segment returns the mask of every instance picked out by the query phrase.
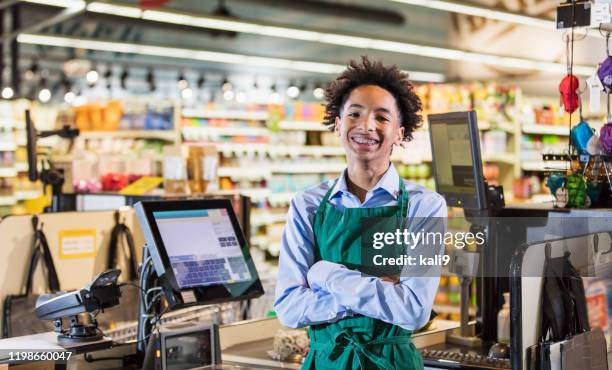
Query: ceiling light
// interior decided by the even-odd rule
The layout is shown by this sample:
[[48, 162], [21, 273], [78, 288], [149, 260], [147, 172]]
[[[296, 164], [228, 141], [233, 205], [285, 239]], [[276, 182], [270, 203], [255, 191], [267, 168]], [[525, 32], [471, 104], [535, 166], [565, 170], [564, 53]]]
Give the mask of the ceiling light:
[[129, 72], [127, 67], [124, 67], [124, 68], [120, 76], [120, 85], [122, 89], [126, 90], [127, 88], [127, 81], [129, 77]]
[[224, 77], [222, 81], [222, 90], [225, 92], [229, 91], [233, 89], [233, 85], [232, 84], [227, 78], [228, 77]]
[[203, 73], [201, 73], [196, 83], [198, 89], [202, 89], [205, 83], [205, 77]]
[[187, 88], [189, 84], [184, 75], [183, 71], [181, 71], [177, 79], [177, 84], [179, 89], [182, 90]]
[[14, 92], [12, 88], [10, 87], [4, 87], [2, 90], [1, 94], [2, 98], [7, 100], [13, 98], [14, 94]]
[[236, 101], [241, 104], [246, 102], [247, 98], [247, 97], [246, 93], [242, 92], [238, 92], [236, 95]]
[[74, 92], [70, 91], [69, 91], [65, 93], [64, 97], [64, 101], [69, 104], [70, 104], [74, 103], [76, 98], [76, 94]]
[[149, 91], [152, 92], [156, 90], [155, 76], [154, 75], [153, 68], [148, 68], [147, 73], [145, 77], [145, 81], [146, 81], [149, 87]]
[[86, 73], [86, 79], [89, 85], [92, 86], [98, 81], [99, 77], [99, 73], [94, 69], [91, 70]]
[[[346, 65], [312, 62], [264, 57], [189, 49], [118, 42], [105, 41], [58, 36], [52, 36], [23, 33], [17, 37], [18, 42], [26, 44], [46, 45], [51, 46], [113, 52], [130, 53], [134, 54], [185, 59], [232, 64], [238, 64], [246, 66], [283, 69], [324, 74], [336, 74], [345, 70]], [[442, 82], [446, 79], [443, 74], [438, 73], [407, 71], [413, 81]], [[578, 73], [576, 65], [573, 69]]]
[[22, 0], [25, 2], [38, 4], [43, 5], [51, 6], [68, 8], [75, 9], [79, 9], [83, 8], [87, 5], [85, 0]]
[[107, 3], [93, 2], [87, 5], [87, 11], [98, 13], [118, 16], [132, 18], [140, 18], [144, 12], [140, 8], [136, 8], [127, 6], [111, 4]]
[[37, 73], [38, 73], [39, 69], [38, 61], [37, 60], [33, 60], [31, 65], [26, 71], [24, 74], [24, 76], [25, 80], [29, 81], [33, 80]]
[[181, 90], [181, 97], [185, 100], [190, 100], [193, 96], [193, 91], [191, 88], [187, 87]]
[[112, 86], [112, 76], [113, 74], [111, 65], [109, 65], [106, 70], [103, 76], [105, 80], [107, 89], [110, 90]]
[[324, 92], [323, 88], [319, 87], [316, 87], [313, 91], [313, 97], [314, 95], [315, 99], [320, 100], [324, 98]]
[[231, 90], [226, 90], [228, 91], [224, 91], [223, 96], [224, 100], [229, 101], [234, 99], [235, 95], [235, 93]]
[[38, 99], [43, 103], [46, 103], [50, 101], [51, 97], [51, 92], [48, 88], [44, 87], [46, 88], [41, 89], [38, 95]]
[[294, 99], [298, 97], [300, 93], [300, 89], [297, 86], [293, 85], [291, 86], [289, 86], [287, 90], [287, 95], [289, 98]]
[[551, 30], [556, 30], [556, 25], [555, 21], [503, 11], [494, 10], [490, 8], [479, 6], [462, 4], [457, 2], [450, 1], [428, 0], [390, 0], [392, 1], [444, 11], [492, 19], [512, 23], [543, 28]]

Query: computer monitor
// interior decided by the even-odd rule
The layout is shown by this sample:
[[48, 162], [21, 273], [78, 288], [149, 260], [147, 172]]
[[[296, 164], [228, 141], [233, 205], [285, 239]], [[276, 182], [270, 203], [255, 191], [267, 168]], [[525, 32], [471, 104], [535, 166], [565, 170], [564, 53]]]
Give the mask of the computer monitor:
[[480, 151], [480, 142], [475, 111], [470, 111], [428, 115], [432, 151], [433, 169], [436, 185], [436, 191], [445, 197], [448, 206], [462, 208], [470, 210], [483, 210], [487, 208], [484, 177], [482, 171], [482, 163]]
[[201, 304], [207, 304], [254, 298], [263, 295], [263, 289], [249, 251], [248, 246], [229, 200], [225, 199], [217, 199], [207, 200], [192, 200], [162, 201], [139, 202], [135, 206], [156, 273], [162, 280], [168, 302], [172, 308]]

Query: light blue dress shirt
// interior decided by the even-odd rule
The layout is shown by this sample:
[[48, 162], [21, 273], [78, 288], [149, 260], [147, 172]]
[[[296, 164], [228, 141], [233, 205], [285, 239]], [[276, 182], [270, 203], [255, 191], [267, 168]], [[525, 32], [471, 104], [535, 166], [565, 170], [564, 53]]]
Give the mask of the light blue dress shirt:
[[[346, 169], [337, 182], [330, 180], [297, 194], [291, 202], [286, 225], [282, 237], [274, 308], [281, 323], [286, 326], [294, 328], [338, 320], [356, 313], [397, 325], [409, 330], [417, 330], [428, 322], [440, 277], [414, 277], [402, 276], [398, 284], [383, 281], [379, 278], [364, 276], [358, 271], [350, 270], [342, 265], [326, 261], [315, 262], [313, 223], [315, 213], [321, 201], [331, 186], [335, 186], [328, 201], [339, 210], [347, 208], [391, 206], [397, 204], [400, 176], [391, 164], [379, 183], [367, 193], [363, 203], [347, 189]], [[447, 210], [444, 198], [431, 190], [408, 181], [402, 180], [409, 195], [408, 219], [426, 220], [431, 217], [447, 218]], [[417, 230], [427, 229], [427, 222], [416, 226]]]

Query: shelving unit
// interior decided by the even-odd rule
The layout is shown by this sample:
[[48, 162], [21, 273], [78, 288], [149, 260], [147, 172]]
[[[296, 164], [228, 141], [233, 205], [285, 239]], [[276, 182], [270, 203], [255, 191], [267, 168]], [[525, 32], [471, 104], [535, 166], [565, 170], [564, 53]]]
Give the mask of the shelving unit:
[[79, 134], [79, 139], [102, 139], [107, 138], [130, 139], [155, 139], [175, 142], [177, 139], [177, 133], [173, 130], [116, 130], [112, 131], [84, 131]]
[[309, 131], [329, 131], [329, 129], [319, 121], [286, 121], [284, 120], [279, 122], [278, 128], [281, 130], [288, 130]]
[[523, 133], [529, 134], [542, 135], [550, 135], [565, 136], [569, 136], [569, 130], [567, 126], [556, 125], [534, 124], [526, 124], [521, 127]]

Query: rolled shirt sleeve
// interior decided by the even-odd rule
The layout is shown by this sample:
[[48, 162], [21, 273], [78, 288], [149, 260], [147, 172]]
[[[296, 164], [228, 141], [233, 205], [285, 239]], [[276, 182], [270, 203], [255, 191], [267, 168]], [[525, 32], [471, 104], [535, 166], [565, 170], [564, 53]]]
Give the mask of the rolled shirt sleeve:
[[311, 222], [308, 218], [307, 201], [304, 194], [298, 194], [291, 202], [286, 225], [282, 234], [278, 276], [276, 288], [274, 308], [281, 323], [286, 326], [293, 328], [303, 327], [314, 324], [338, 320], [350, 314], [347, 309], [340, 304], [337, 296], [323, 290], [312, 289], [308, 284], [307, 273], [314, 261], [314, 236]]

